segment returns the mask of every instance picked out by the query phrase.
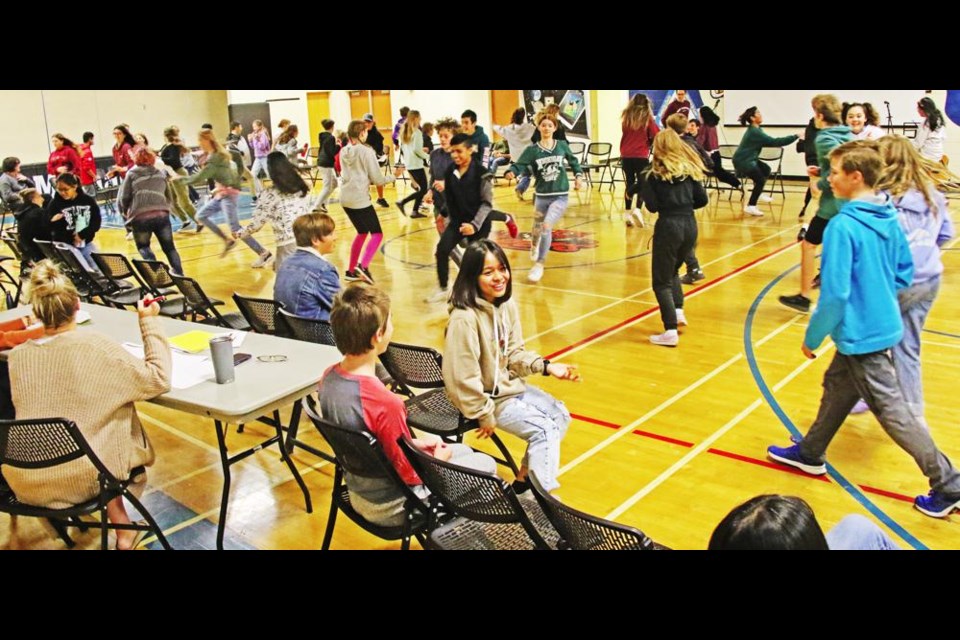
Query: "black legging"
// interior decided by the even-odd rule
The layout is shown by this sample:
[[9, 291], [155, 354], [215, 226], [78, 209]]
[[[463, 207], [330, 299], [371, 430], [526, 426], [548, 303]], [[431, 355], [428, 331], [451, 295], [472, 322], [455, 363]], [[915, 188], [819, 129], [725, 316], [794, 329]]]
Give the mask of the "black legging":
[[358, 234], [382, 234], [382, 230], [379, 219], [373, 206], [371, 205], [361, 209], [343, 208], [349, 219], [355, 228]]
[[652, 256], [652, 275], [654, 292], [660, 308], [661, 319], [666, 330], [677, 330], [676, 310], [683, 308], [684, 298], [678, 271], [685, 259], [692, 251], [696, 244], [698, 232], [696, 220], [692, 215], [660, 215], [654, 229]]
[[622, 158], [621, 162], [626, 184], [625, 197], [625, 209], [632, 209], [633, 197], [636, 194], [638, 207], [642, 206], [641, 187], [644, 179], [642, 172], [648, 166], [649, 162], [648, 158]]
[[755, 165], [742, 174], [754, 181], [754, 188], [748, 202], [749, 206], [755, 206], [758, 202], [761, 195], [767, 179], [772, 169], [765, 163], [758, 160]]
[[713, 173], [719, 181], [735, 188], [739, 189], [740, 185], [740, 181], [733, 173], [729, 172], [722, 168], [721, 156], [719, 150], [716, 150], [711, 153], [711, 158], [713, 162]]
[[415, 201], [413, 212], [419, 211], [421, 203], [427, 192], [428, 185], [425, 169], [409, 169], [408, 172], [416, 185], [417, 190], [400, 201], [401, 207], [411, 200]]
[[808, 186], [805, 194], [804, 203], [799, 215], [804, 217], [806, 209], [812, 198], [812, 193], [810, 187]]

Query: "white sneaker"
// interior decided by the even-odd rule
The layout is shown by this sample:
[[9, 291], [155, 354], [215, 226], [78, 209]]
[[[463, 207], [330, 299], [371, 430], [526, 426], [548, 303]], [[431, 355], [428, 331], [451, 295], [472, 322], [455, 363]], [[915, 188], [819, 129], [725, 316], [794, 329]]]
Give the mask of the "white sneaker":
[[633, 214], [633, 210], [631, 209], [625, 212], [625, 223], [627, 227], [633, 227], [634, 225]]
[[536, 262], [528, 274], [527, 278], [529, 282], [535, 283], [540, 281], [543, 275], [544, 271], [544, 266], [542, 263]]
[[633, 219], [637, 227], [641, 228], [645, 228], [645, 222], [642, 211], [641, 209], [635, 209], [630, 211], [630, 215]]
[[431, 303], [443, 303], [449, 300], [450, 293], [449, 289], [438, 289], [436, 292], [424, 298], [424, 302]]
[[668, 330], [661, 334], [651, 335], [649, 338], [650, 342], [656, 345], [674, 347], [678, 346], [679, 340], [679, 336], [677, 330]]
[[761, 194], [758, 199], [761, 203], [762, 202], [766, 203], [773, 202], [773, 197], [767, 194]]
[[754, 216], [761, 217], [765, 214], [755, 206], [748, 206], [750, 205], [744, 207], [743, 211], [745, 214]]
[[689, 326], [683, 309], [676, 309], [676, 314], [677, 322], [679, 326]]
[[262, 268], [270, 264], [274, 261], [274, 256], [272, 253], [268, 253], [268, 254], [260, 256], [257, 261], [251, 264], [251, 267], [257, 269]]

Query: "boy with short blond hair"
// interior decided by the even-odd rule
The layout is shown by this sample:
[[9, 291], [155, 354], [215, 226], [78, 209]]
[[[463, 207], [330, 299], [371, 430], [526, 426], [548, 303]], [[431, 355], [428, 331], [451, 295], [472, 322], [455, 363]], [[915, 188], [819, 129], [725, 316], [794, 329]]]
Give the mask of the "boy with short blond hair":
[[801, 350], [807, 358], [816, 358], [814, 351], [829, 333], [838, 349], [823, 379], [824, 391], [816, 420], [800, 443], [787, 448], [769, 446], [768, 457], [813, 475], [825, 475], [824, 456], [828, 445], [861, 395], [892, 439], [912, 456], [930, 482], [930, 494], [916, 497], [914, 506], [926, 515], [943, 518], [960, 505], [960, 475], [945, 455], [938, 450], [930, 434], [904, 401], [890, 351], [901, 340], [903, 328], [896, 290], [909, 286], [913, 276], [913, 263], [907, 240], [899, 224], [897, 211], [887, 195], [874, 190], [883, 165], [875, 141], [857, 140], [840, 145], [830, 153], [830, 184], [837, 197], [848, 200], [824, 231], [822, 257], [823, 271], [820, 300], [808, 326]]

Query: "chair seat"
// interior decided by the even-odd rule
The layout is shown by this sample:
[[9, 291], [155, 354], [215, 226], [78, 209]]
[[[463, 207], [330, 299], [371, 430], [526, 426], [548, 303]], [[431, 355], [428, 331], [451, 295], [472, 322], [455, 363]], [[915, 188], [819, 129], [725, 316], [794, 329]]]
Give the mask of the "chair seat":
[[123, 291], [106, 295], [105, 298], [110, 302], [117, 304], [134, 306], [139, 301], [141, 296], [139, 289], [135, 290], [131, 290]]
[[[427, 542], [430, 548], [442, 550], [532, 550], [536, 548], [530, 537], [520, 523], [487, 523], [458, 517], [432, 531]], [[561, 538], [537, 503], [531, 498], [521, 498], [520, 501], [532, 523], [551, 549], [556, 549]]]
[[[229, 313], [225, 314], [221, 314], [223, 319], [229, 326], [229, 328], [239, 330], [248, 331], [252, 330], [250, 326], [240, 313]], [[218, 325], [220, 321], [215, 317], [209, 317], [202, 321], [201, 324], [214, 325]]]
[[398, 540], [403, 538], [406, 532], [414, 533], [423, 531], [427, 523], [427, 516], [417, 511], [408, 528], [403, 525], [391, 526], [381, 526], [367, 520], [352, 507], [347, 486], [343, 485], [340, 490], [334, 495], [334, 499], [337, 503], [338, 508], [360, 527], [372, 534], [386, 540]]

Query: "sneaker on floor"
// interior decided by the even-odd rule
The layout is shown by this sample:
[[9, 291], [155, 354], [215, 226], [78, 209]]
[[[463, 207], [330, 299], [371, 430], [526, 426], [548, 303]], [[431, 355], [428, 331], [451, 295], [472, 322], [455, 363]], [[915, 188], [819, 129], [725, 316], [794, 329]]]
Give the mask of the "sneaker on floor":
[[201, 233], [205, 226], [206, 225], [200, 224], [198, 223], [194, 232], [196, 234], [197, 234]]
[[862, 414], [870, 410], [869, 406], [863, 399], [859, 399], [851, 410], [849, 414], [855, 415]]
[[663, 346], [674, 347], [678, 346], [679, 340], [679, 335], [677, 330], [667, 330], [661, 334], [650, 335], [649, 339], [652, 344]]
[[677, 322], [679, 326], [689, 326], [683, 309], [676, 309], [676, 314]]
[[418, 219], [427, 218], [428, 216], [423, 213], [419, 211], [415, 211], [411, 213], [409, 217], [412, 219]]
[[933, 517], [942, 518], [948, 516], [952, 511], [960, 506], [960, 497], [956, 497], [950, 498], [940, 492], [934, 490], [930, 490], [927, 496], [917, 496], [914, 501], [915, 508], [926, 515]]
[[773, 197], [767, 194], [761, 194], [758, 199], [760, 202], [769, 203], [774, 201]]
[[758, 217], [761, 217], [765, 214], [754, 205], [749, 205], [744, 207], [743, 211], [745, 214]]
[[825, 475], [827, 471], [824, 463], [811, 462], [805, 459], [800, 453], [800, 445], [796, 444], [792, 446], [783, 448], [775, 446], [768, 447], [767, 452], [768, 457], [774, 460], [798, 469], [810, 475]]
[[802, 313], [810, 313], [811, 300], [801, 294], [797, 294], [792, 296], [779, 296], [779, 302], [786, 306]]
[[176, 233], [189, 233], [187, 232], [195, 233], [196, 227], [192, 221], [188, 221], [183, 223]]
[[348, 282], [365, 281], [363, 275], [358, 270], [348, 270], [344, 272], [343, 279]]
[[515, 189], [515, 193], [519, 201], [523, 201], [524, 199], [524, 194], [519, 189]]
[[394, 202], [399, 209], [402, 215], [406, 217], [408, 215], [404, 207], [404, 206], [403, 202], [399, 201]]
[[362, 276], [364, 280], [370, 284], [374, 284], [374, 280], [370, 272], [368, 267], [365, 267], [359, 264], [356, 269]]
[[443, 303], [449, 301], [450, 293], [449, 289], [441, 288], [436, 291], [432, 294], [424, 298], [424, 302], [431, 303]]
[[236, 245], [238, 241], [230, 239], [225, 242], [224, 248], [220, 254], [220, 258], [225, 257], [229, 251], [233, 249]]
[[705, 279], [705, 275], [702, 270], [698, 269], [697, 270], [689, 271], [681, 278], [681, 283], [688, 285], [692, 285], [697, 281]]
[[251, 264], [251, 267], [257, 269], [262, 268], [272, 263], [275, 259], [273, 253], [269, 253], [260, 256], [255, 262]]
[[385, 198], [380, 198], [376, 200], [376, 204], [381, 207], [385, 208], [389, 208], [389, 204], [386, 200]]
[[544, 264], [537, 262], [533, 266], [528, 274], [527, 279], [530, 282], [535, 283], [540, 281], [543, 275], [544, 271]]
[[519, 233], [518, 227], [512, 215], [506, 214], [507, 218], [505, 222], [508, 229], [509, 234], [511, 238], [517, 238]]
[[634, 227], [635, 223], [633, 217], [633, 209], [629, 209], [624, 211], [624, 220], [627, 227]]
[[634, 209], [629, 212], [630, 217], [632, 218], [636, 226], [640, 228], [645, 228], [645, 222], [642, 210], [638, 208], [639, 209]]

